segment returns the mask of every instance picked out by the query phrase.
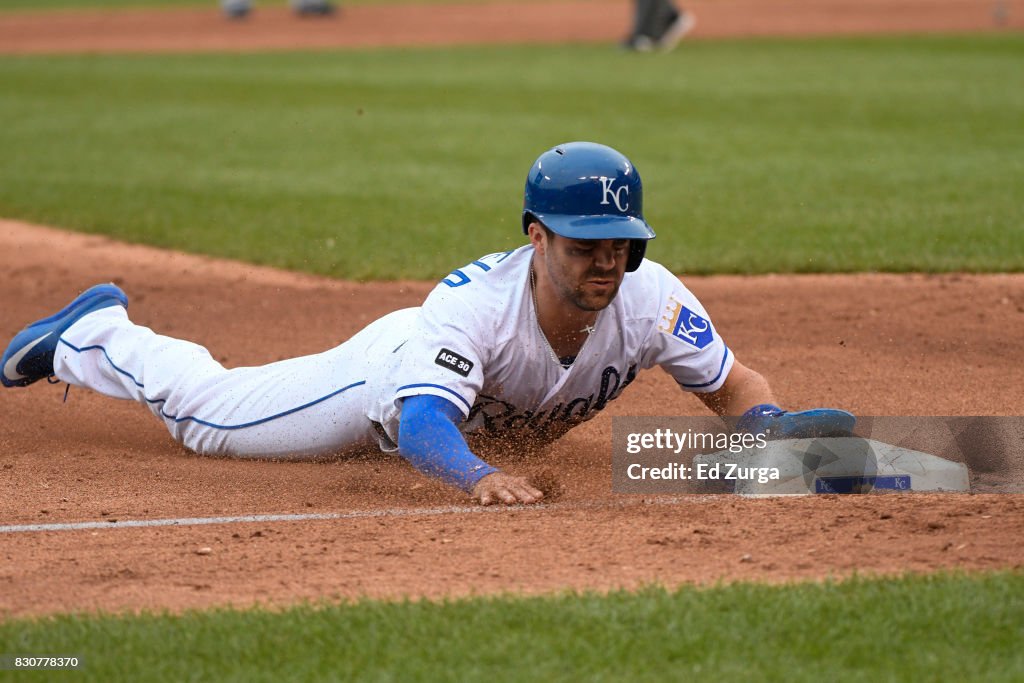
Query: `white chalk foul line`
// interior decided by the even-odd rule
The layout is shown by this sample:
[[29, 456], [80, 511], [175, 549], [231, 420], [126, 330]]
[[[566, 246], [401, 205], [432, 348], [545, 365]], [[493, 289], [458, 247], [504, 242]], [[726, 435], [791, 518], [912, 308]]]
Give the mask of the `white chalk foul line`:
[[435, 516], [453, 514], [482, 514], [514, 511], [570, 510], [590, 508], [617, 507], [629, 505], [668, 505], [684, 502], [696, 502], [695, 498], [714, 498], [714, 496], [690, 496], [686, 497], [666, 497], [627, 501], [596, 501], [576, 503], [560, 503], [508, 506], [450, 506], [430, 508], [396, 508], [335, 513], [275, 514], [209, 517], [77, 522], [65, 523], [10, 525], [0, 526], [0, 533], [24, 533], [31, 532], [160, 527], [174, 526], [178, 527], [217, 524], [287, 522], [355, 519], [385, 517]]
[[406, 509], [392, 509], [361, 511], [342, 513], [274, 514], [213, 517], [181, 518], [138, 520], [99, 521], [68, 523], [13, 525], [0, 526], [0, 533], [10, 533], [48, 531], [71, 531], [78, 530], [202, 525], [215, 524], [281, 522], [311, 521], [316, 520], [336, 520], [394, 516], [410, 516], [414, 515], [431, 516], [446, 514], [484, 512], [486, 508], [452, 507], [442, 508]]

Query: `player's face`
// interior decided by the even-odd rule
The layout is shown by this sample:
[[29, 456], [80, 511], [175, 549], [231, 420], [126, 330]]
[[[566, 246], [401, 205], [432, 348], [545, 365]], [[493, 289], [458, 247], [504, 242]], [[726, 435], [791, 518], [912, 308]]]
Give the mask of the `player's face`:
[[551, 234], [547, 236], [544, 258], [551, 283], [562, 298], [582, 310], [599, 311], [607, 307], [616, 296], [624, 276], [629, 250], [629, 240], [575, 240]]

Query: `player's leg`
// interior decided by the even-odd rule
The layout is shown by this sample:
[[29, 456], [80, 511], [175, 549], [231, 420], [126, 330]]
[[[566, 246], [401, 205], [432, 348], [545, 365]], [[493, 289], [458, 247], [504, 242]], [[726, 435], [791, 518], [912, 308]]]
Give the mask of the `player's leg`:
[[670, 51], [675, 48], [681, 39], [693, 30], [696, 24], [696, 19], [693, 12], [676, 6], [671, 0], [664, 0], [658, 20], [659, 22], [655, 29], [656, 47], [662, 51]]
[[653, 25], [661, 3], [665, 0], [634, 0], [634, 12], [632, 29], [630, 34], [623, 43], [624, 48], [639, 51], [649, 51], [653, 49], [655, 38], [653, 34]]
[[135, 400], [147, 406], [167, 427], [173, 437], [197, 453], [255, 457], [296, 458], [339, 452], [373, 444], [372, 426], [360, 409], [366, 376], [358, 375], [360, 364], [349, 358], [343, 345], [320, 354], [286, 360], [264, 366], [226, 369], [203, 347], [193, 343], [156, 334], [152, 330], [131, 323], [124, 308], [112, 307], [85, 316], [63, 334], [54, 359], [54, 373], [58, 379], [112, 396]]
[[298, 457], [341, 452], [376, 443], [363, 406], [368, 397], [362, 391], [370, 366], [365, 348], [342, 345], [324, 353], [263, 366], [226, 370], [200, 345], [159, 335], [128, 320], [126, 295], [111, 284], [89, 289], [57, 314], [33, 323], [15, 337], [2, 357], [4, 386], [23, 386], [49, 376], [117, 398], [135, 400], [147, 406], [164, 423], [175, 438], [199, 453], [256, 457]]
[[655, 49], [670, 50], [693, 28], [695, 22], [692, 14], [676, 6], [672, 0], [635, 0], [635, 8], [633, 33], [627, 41], [627, 47], [640, 51], [647, 51]]

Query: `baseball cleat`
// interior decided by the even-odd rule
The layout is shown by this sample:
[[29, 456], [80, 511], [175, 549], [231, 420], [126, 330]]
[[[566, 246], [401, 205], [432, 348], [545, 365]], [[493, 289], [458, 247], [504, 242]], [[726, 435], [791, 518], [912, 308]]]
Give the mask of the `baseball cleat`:
[[675, 48], [676, 46], [684, 36], [691, 32], [696, 24], [696, 19], [692, 12], [681, 10], [667, 27], [662, 35], [657, 41], [657, 46], [660, 51], [667, 52]]
[[621, 47], [626, 50], [638, 52], [649, 52], [653, 51], [655, 44], [651, 38], [645, 35], [631, 35], [621, 42]]
[[116, 305], [127, 308], [128, 302], [126, 294], [114, 284], [100, 284], [87, 289], [58, 313], [30, 324], [15, 336], [0, 359], [0, 382], [6, 387], [17, 387], [26, 386], [44, 378], [53, 377], [54, 370], [53, 365], [54, 355], [61, 336], [72, 325], [88, 313]]

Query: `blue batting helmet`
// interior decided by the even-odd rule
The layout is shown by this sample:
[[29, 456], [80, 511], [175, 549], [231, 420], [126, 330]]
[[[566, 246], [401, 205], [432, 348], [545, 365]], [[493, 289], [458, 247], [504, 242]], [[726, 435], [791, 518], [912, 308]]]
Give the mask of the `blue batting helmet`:
[[533, 164], [526, 181], [522, 221], [525, 234], [531, 222], [537, 221], [558, 235], [573, 239], [631, 239], [630, 250], [626, 271], [635, 271], [644, 257], [647, 241], [656, 235], [643, 218], [643, 190], [639, 172], [625, 156], [610, 147], [592, 142], [570, 142], [555, 147], [543, 153]]

